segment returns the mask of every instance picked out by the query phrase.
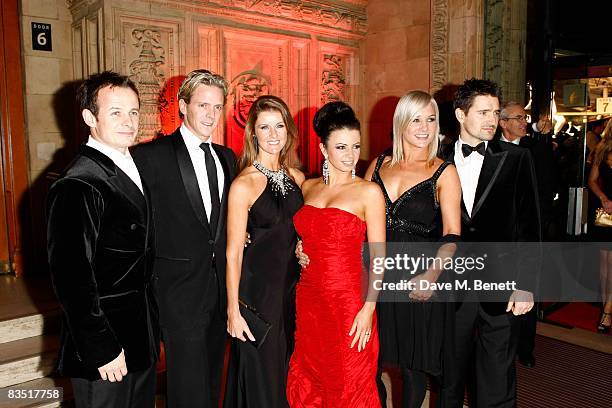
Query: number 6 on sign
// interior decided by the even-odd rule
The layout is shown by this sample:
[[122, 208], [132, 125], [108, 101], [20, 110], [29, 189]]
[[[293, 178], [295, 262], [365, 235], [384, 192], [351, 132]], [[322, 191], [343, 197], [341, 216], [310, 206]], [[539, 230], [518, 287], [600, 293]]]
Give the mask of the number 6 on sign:
[[48, 51], [52, 51], [52, 43], [51, 28], [51, 24], [45, 23], [31, 22], [32, 38], [32, 50]]
[[46, 37], [46, 33], [42, 32], [43, 33], [39, 33], [37, 37], [37, 44], [41, 45], [42, 46], [46, 45], [47, 41]]

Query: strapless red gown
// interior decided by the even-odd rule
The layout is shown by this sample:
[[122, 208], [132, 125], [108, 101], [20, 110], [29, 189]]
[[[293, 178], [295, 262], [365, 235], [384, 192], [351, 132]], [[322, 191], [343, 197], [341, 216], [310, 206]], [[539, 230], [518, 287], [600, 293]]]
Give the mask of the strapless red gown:
[[294, 216], [295, 227], [303, 242], [303, 249], [310, 259], [309, 265], [302, 270], [296, 293], [296, 322], [295, 349], [291, 358], [287, 384], [287, 397], [291, 407], [362, 408], [381, 407], [376, 384], [377, 365], [379, 345], [375, 314], [370, 340], [365, 349], [358, 353], [356, 345], [350, 349], [352, 338], [348, 334], [356, 315], [363, 305], [366, 282], [362, 282], [364, 275], [362, 267], [362, 248], [367, 224], [355, 215], [337, 208], [321, 208], [305, 205]]

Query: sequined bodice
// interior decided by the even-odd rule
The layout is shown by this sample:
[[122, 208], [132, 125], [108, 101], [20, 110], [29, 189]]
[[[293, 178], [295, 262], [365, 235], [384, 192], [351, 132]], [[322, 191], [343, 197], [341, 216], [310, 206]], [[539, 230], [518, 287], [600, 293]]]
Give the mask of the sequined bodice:
[[395, 201], [391, 201], [380, 175], [379, 171], [386, 156], [381, 155], [377, 161], [372, 180], [381, 186], [385, 199], [387, 239], [388, 242], [425, 241], [436, 241], [442, 236], [442, 225], [441, 214], [436, 192], [438, 178], [451, 162], [443, 162], [431, 177], [418, 183], [400, 195]]

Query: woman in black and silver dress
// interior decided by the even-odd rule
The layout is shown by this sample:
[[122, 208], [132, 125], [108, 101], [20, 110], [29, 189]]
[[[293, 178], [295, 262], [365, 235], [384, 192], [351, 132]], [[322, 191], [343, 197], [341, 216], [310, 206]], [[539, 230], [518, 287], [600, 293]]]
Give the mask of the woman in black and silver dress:
[[[407, 251], [424, 248], [441, 258], [452, 255], [456, 247], [452, 242], [459, 239], [461, 225], [460, 219], [461, 188], [457, 171], [453, 165], [436, 157], [438, 145], [439, 114], [436, 102], [428, 93], [413, 90], [401, 98], [396, 108], [393, 120], [393, 151], [391, 156], [382, 155], [372, 162], [365, 177], [379, 184], [383, 192], [386, 204], [386, 241], [389, 245], [400, 244]], [[454, 305], [431, 300], [432, 290], [416, 290], [409, 293], [397, 294], [393, 301], [384, 301], [385, 294], [377, 307], [379, 320], [380, 348], [380, 365], [400, 368], [403, 378], [402, 407], [421, 407], [426, 392], [427, 374], [440, 380], [452, 362]], [[430, 269], [412, 279], [435, 282], [440, 279], [441, 270]], [[382, 400], [386, 398], [384, 387], [379, 378], [379, 389]], [[440, 243], [426, 246], [420, 243]]]
[[[245, 131], [244, 149], [239, 163], [241, 171], [231, 185], [228, 201], [227, 285], [228, 305], [228, 332], [233, 337], [230, 369], [225, 399], [225, 407], [287, 407], [286, 386], [289, 359], [292, 351], [295, 319], [295, 287], [299, 274], [299, 266], [294, 255], [297, 237], [293, 224], [293, 215], [303, 204], [300, 186], [305, 176], [297, 169], [298, 161], [296, 155], [297, 130], [286, 104], [276, 96], [262, 96], [254, 102], [249, 113]], [[240, 311], [240, 302], [254, 309], [272, 326], [265, 340], [259, 347], [254, 346], [262, 339], [256, 339]], [[247, 231], [252, 242], [245, 248], [244, 244]]]

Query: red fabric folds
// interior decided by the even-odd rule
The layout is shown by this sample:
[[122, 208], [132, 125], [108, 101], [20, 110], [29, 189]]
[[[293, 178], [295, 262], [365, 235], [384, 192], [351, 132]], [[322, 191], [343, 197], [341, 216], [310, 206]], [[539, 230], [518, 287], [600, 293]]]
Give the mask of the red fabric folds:
[[363, 305], [365, 289], [363, 281], [362, 250], [366, 228], [365, 222], [353, 214], [337, 208], [320, 208], [306, 205], [294, 215], [294, 224], [303, 241], [303, 249], [310, 259], [310, 264], [302, 271], [296, 294], [296, 321], [295, 350], [290, 363], [287, 390], [288, 401], [292, 408], [305, 407], [331, 407], [335, 408], [350, 407], [380, 407], [376, 384], [377, 363], [379, 346], [375, 315], [370, 340], [365, 349], [358, 353], [356, 345], [350, 349], [352, 338], [348, 335], [356, 315]]

